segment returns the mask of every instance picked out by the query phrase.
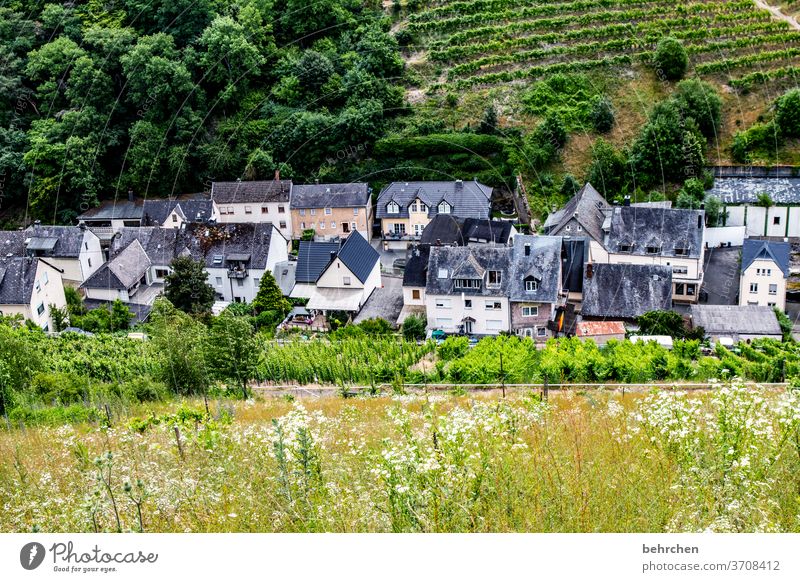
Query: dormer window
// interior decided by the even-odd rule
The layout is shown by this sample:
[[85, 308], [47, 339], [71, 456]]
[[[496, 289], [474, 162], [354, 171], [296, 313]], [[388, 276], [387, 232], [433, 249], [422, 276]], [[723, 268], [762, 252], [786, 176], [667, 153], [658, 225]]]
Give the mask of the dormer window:
[[533, 277], [527, 277], [524, 281], [525, 291], [537, 291], [539, 288], [539, 281]]
[[476, 279], [454, 279], [454, 287], [457, 289], [480, 289], [480, 280]]
[[399, 205], [394, 201], [392, 201], [387, 204], [387, 212], [390, 214], [398, 214], [400, 210]]
[[442, 268], [438, 269], [438, 278], [441, 279], [446, 279], [448, 276], [448, 270], [445, 268]]
[[683, 256], [688, 255], [688, 249], [684, 247], [675, 247], [674, 252], [675, 256]]
[[624, 243], [619, 245], [619, 251], [624, 253], [628, 253], [632, 252], [632, 245], [628, 243]]
[[662, 251], [660, 246], [651, 245], [646, 247], [646, 253], [649, 254], [658, 254]]
[[438, 212], [441, 214], [450, 214], [452, 209], [451, 205], [447, 202], [446, 201], [442, 201], [438, 206]]
[[428, 209], [427, 205], [423, 202], [421, 201], [419, 202], [420, 212], [427, 213]]
[[497, 287], [501, 285], [502, 281], [502, 271], [490, 270], [488, 273], [487, 285], [491, 287]]
[[418, 212], [418, 205], [416, 201], [412, 204], [411, 208], [411, 212], [415, 212], [414, 213]]
[[217, 265], [222, 264], [223, 260], [223, 255], [214, 255], [213, 258], [213, 264]]

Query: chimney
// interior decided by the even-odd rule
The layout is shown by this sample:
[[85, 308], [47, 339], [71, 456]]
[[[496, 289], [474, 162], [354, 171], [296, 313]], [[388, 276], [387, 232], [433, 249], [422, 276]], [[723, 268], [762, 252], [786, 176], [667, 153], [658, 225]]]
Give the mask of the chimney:
[[631, 203], [631, 199], [629, 195], [626, 195], [624, 198], [623, 202], [623, 206], [628, 207], [629, 207]]
[[455, 182], [455, 188], [457, 189], [461, 189], [463, 186], [463, 182], [461, 179], [457, 179]]
[[593, 264], [589, 262], [586, 266], [586, 278], [590, 280], [593, 276]]
[[315, 184], [318, 185], [319, 183], [319, 179], [317, 178], [315, 178]]
[[436, 239], [436, 246], [441, 246], [441, 239]]
[[337, 252], [333, 250], [331, 251], [330, 252], [330, 262], [332, 262], [336, 259], [337, 253]]
[[526, 256], [530, 256], [531, 247], [529, 243], [526, 243], [524, 246], [524, 255]]
[[280, 181], [280, 170], [278, 169], [275, 170], [274, 180], [276, 181]]
[[128, 200], [129, 202], [133, 202], [134, 200], [134, 193], [132, 188], [129, 188], [128, 191]]
[[241, 177], [237, 177], [236, 181], [237, 183], [241, 183]]
[[81, 231], [85, 231], [86, 229], [87, 228], [85, 223], [81, 222], [78, 226]]

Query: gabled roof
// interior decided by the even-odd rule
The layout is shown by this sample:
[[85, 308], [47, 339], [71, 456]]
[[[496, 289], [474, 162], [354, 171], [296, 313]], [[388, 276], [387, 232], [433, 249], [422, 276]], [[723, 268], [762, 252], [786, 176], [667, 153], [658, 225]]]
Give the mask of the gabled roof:
[[590, 237], [602, 243], [604, 235], [602, 228], [605, 217], [604, 210], [611, 207], [605, 199], [590, 183], [586, 183], [567, 203], [564, 207], [550, 214], [544, 223], [544, 233], [550, 235], [566, 234], [561, 232], [564, 228], [574, 217]]
[[135, 239], [123, 249], [91, 275], [80, 287], [84, 288], [105, 289], [128, 289], [140, 281], [152, 264], [139, 240]]
[[191, 222], [205, 222], [211, 219], [213, 211], [213, 201], [209, 198], [207, 199], [165, 200], [153, 199], [149, 199], [144, 203], [144, 207], [142, 221], [142, 226], [162, 226], [174, 210], [186, 221]]
[[142, 220], [144, 204], [143, 200], [138, 200], [130, 201], [126, 199], [122, 200], [104, 201], [97, 207], [90, 209], [77, 217], [78, 221], [96, 221], [119, 220]]
[[76, 226], [53, 226], [35, 225], [27, 228], [24, 232], [28, 241], [26, 247], [27, 251], [38, 251], [43, 256], [59, 258], [79, 258], [81, 251], [86, 231]]
[[38, 259], [18, 257], [1, 257], [0, 262], [0, 305], [26, 305], [30, 304], [35, 279], [38, 266]]
[[[613, 208], [610, 218], [610, 227], [605, 246], [608, 251], [613, 253], [626, 252], [636, 255], [647, 255], [647, 248], [653, 246], [660, 248], [659, 256], [671, 257], [680, 256], [690, 258], [699, 258], [702, 251], [704, 227], [704, 212], [700, 210], [676, 209], [622, 206]], [[621, 251], [622, 245], [632, 245], [631, 251]], [[686, 254], [676, 255], [676, 249], [685, 249]]]
[[463, 221], [457, 217], [450, 214], [436, 214], [425, 227], [420, 238], [420, 244], [437, 245], [450, 245], [465, 246], [466, 244], [462, 229]]
[[755, 260], [762, 259], [772, 260], [783, 273], [785, 279], [789, 276], [790, 254], [791, 248], [789, 242], [778, 242], [750, 239], [745, 239], [743, 244], [741, 264], [741, 271], [744, 272], [750, 267]]
[[[491, 204], [492, 188], [476, 181], [458, 181], [438, 181], [394, 182], [390, 184], [380, 193], [376, 206], [376, 215], [377, 219], [388, 218], [409, 218], [409, 206], [418, 198], [428, 206], [428, 217], [431, 218], [438, 214], [438, 204], [444, 200], [452, 206], [451, 214], [461, 218], [489, 218]], [[396, 214], [389, 214], [386, 207], [392, 200], [398, 204], [400, 212]]]
[[633, 319], [649, 311], [672, 309], [672, 271], [670, 267], [657, 265], [612, 264], [597, 263], [587, 266], [583, 292], [583, 302], [581, 312], [584, 316], [595, 317]]
[[370, 203], [370, 197], [368, 184], [359, 182], [346, 184], [328, 184], [294, 185], [291, 194], [290, 207], [299, 209], [322, 208], [344, 208], [363, 207]]
[[430, 254], [430, 246], [420, 244], [412, 250], [408, 259], [404, 270], [403, 287], [425, 287], [427, 282], [428, 262]]
[[606, 335], [625, 335], [626, 331], [624, 323], [620, 321], [583, 321], [576, 324], [576, 335], [579, 337], [588, 337]]
[[[272, 223], [233, 223], [210, 225], [195, 223], [186, 225], [184, 229], [178, 230], [176, 245], [176, 256], [190, 256], [195, 260], [202, 261], [207, 268], [227, 268], [226, 261], [237, 255], [250, 254], [249, 265], [250, 269], [266, 269], [272, 236], [282, 237]], [[222, 262], [216, 262], [215, 257], [222, 257]]]
[[451, 278], [456, 279], [483, 279], [486, 272], [486, 269], [478, 262], [473, 253], [470, 252], [460, 263], [454, 267], [450, 275]]
[[[513, 249], [506, 246], [477, 245], [472, 247], [455, 247], [443, 246], [430, 248], [430, 253], [426, 286], [426, 292], [433, 295], [466, 294], [476, 296], [508, 296], [509, 290]], [[480, 289], [474, 289], [454, 290], [453, 284], [452, 273], [463, 266], [467, 261], [478, 265], [485, 271], [501, 271], [501, 284], [496, 287], [487, 287], [485, 280]]]
[[21, 257], [25, 255], [25, 241], [28, 236], [25, 232], [20, 230], [21, 231], [0, 231], [0, 258], [13, 257]]
[[365, 282], [376, 265], [379, 261], [381, 255], [368, 242], [359, 231], [353, 231], [347, 238], [338, 253], [338, 257], [347, 268], [363, 283]]
[[746, 305], [742, 306], [732, 305], [691, 305], [690, 312], [693, 327], [703, 327], [707, 335], [768, 335], [781, 336], [782, 332], [773, 308], [765, 306]]
[[[561, 237], [520, 235], [514, 238], [513, 251], [513, 264], [510, 285], [510, 300], [516, 302], [527, 301], [531, 302], [556, 303], [561, 286], [561, 251], [562, 241]], [[528, 291], [525, 287], [525, 280], [531, 277], [538, 281], [538, 289]], [[530, 251], [526, 256], [526, 245]]]
[[109, 250], [111, 258], [131, 244], [134, 240], [138, 240], [153, 265], [167, 266], [171, 264], [177, 254], [177, 243], [179, 234], [178, 229], [153, 227], [122, 227], [112, 239]]
[[340, 242], [330, 242], [300, 241], [297, 264], [295, 275], [295, 281], [298, 283], [316, 283], [320, 276], [339, 252]]
[[289, 202], [292, 185], [292, 180], [269, 180], [265, 181], [250, 181], [216, 182], [212, 184], [211, 197], [217, 204], [239, 203], [249, 203]]
[[472, 218], [468, 218], [464, 221], [463, 228], [464, 238], [469, 242], [493, 242], [503, 244], [507, 244], [509, 240], [513, 226], [511, 222], [507, 221], [498, 221]]

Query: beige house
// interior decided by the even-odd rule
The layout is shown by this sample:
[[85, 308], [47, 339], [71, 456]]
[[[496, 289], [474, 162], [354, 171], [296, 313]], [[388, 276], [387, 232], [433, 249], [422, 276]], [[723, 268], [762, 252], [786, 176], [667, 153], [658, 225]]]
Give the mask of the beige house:
[[739, 296], [739, 305], [754, 305], [776, 307], [784, 312], [786, 301], [786, 285], [789, 274], [790, 244], [786, 242], [773, 242], [761, 240], [746, 239], [743, 244]]
[[53, 331], [52, 307], [63, 309], [66, 305], [62, 276], [62, 270], [52, 265], [45, 259], [25, 257], [0, 258], [0, 315], [7, 316], [21, 315], [25, 320], [29, 320], [46, 331]]
[[286, 240], [292, 239], [292, 222], [290, 216], [290, 198], [293, 187], [291, 180], [281, 180], [277, 171], [274, 180], [256, 181], [213, 182], [211, 196], [215, 209], [218, 223], [273, 223]]
[[353, 183], [349, 184], [329, 184], [295, 185], [292, 189], [290, 204], [293, 237], [300, 238], [305, 230], [314, 230], [317, 240], [328, 240], [338, 237], [344, 238], [353, 232], [359, 232], [367, 241], [371, 240], [373, 216], [369, 188], [367, 183]]

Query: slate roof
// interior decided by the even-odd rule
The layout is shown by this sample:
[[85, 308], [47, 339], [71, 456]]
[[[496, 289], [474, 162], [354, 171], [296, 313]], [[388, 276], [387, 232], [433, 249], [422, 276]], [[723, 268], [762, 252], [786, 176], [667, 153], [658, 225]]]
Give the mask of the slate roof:
[[[211, 199], [166, 200], [156, 199], [145, 200], [142, 221], [143, 226], [162, 226], [175, 209], [187, 222], [205, 222], [212, 218], [213, 210], [213, 203]], [[169, 223], [165, 226], [169, 227]]]
[[25, 246], [24, 242], [28, 236], [24, 231], [0, 231], [0, 257], [8, 257], [10, 256], [21, 257], [25, 255]]
[[[430, 252], [426, 290], [428, 294], [438, 295], [461, 294], [495, 297], [500, 296], [508, 296], [511, 276], [512, 248], [504, 246], [481, 246], [451, 247], [447, 246], [431, 247]], [[452, 273], [457, 270], [468, 272], [476, 269], [475, 264], [483, 271], [493, 270], [502, 272], [501, 284], [496, 287], [488, 287], [483, 283], [479, 289], [464, 289], [454, 290], [453, 285]], [[439, 276], [446, 273], [445, 277]]]
[[411, 252], [404, 270], [403, 283], [403, 287], [425, 287], [427, 282], [428, 263], [430, 255], [430, 246], [421, 244], [414, 248]]
[[[607, 264], [597, 263], [587, 267], [587, 276], [584, 281], [583, 300], [581, 312], [584, 316], [595, 317], [633, 319], [648, 311], [672, 309], [672, 272], [670, 267], [657, 265]], [[590, 268], [592, 276], [588, 276]]]
[[42, 255], [58, 258], [78, 258], [82, 248], [85, 232], [84, 230], [76, 226], [51, 226], [35, 225], [27, 228], [24, 232], [26, 236], [30, 241], [27, 247], [28, 250], [35, 250], [37, 242], [45, 240], [55, 241], [51, 248], [39, 248]]
[[340, 249], [340, 242], [330, 242], [300, 241], [295, 279], [296, 283], [316, 283], [320, 276], [331, 262]]
[[436, 214], [425, 227], [420, 238], [420, 244], [440, 245], [451, 245], [464, 246], [470, 243], [487, 243], [492, 242], [502, 244], [508, 244], [513, 225], [507, 221], [496, 221], [488, 219], [466, 218], [460, 218], [451, 214]]
[[347, 268], [363, 283], [366, 281], [378, 261], [379, 263], [380, 255], [369, 243], [359, 231], [353, 231], [346, 239], [338, 253], [338, 257]]
[[84, 288], [105, 289], [129, 289], [144, 276], [152, 264], [139, 239], [134, 239], [123, 249], [91, 275], [80, 287]]
[[[376, 215], [377, 219], [388, 218], [409, 218], [409, 205], [417, 198], [421, 199], [428, 207], [428, 217], [433, 218], [438, 212], [438, 204], [445, 199], [452, 207], [451, 214], [463, 218], [479, 218], [488, 219], [490, 214], [492, 192], [492, 188], [474, 180], [472, 181], [436, 181], [394, 182], [390, 184], [381, 191], [376, 206]], [[394, 201], [400, 206], [400, 212], [396, 214], [389, 214], [386, 208], [390, 201]]]
[[759, 194], [768, 193], [775, 204], [800, 204], [800, 178], [739, 178], [716, 178], [713, 187], [705, 192], [710, 195], [717, 196], [725, 204], [751, 204], [757, 202]]
[[80, 221], [94, 221], [121, 220], [141, 220], [143, 214], [144, 204], [143, 200], [138, 200], [130, 201], [126, 199], [125, 200], [105, 201], [100, 206], [90, 209], [76, 218]]
[[[519, 235], [514, 238], [512, 267], [509, 284], [510, 298], [512, 302], [527, 302], [556, 303], [561, 286], [561, 253], [562, 241], [561, 237]], [[532, 277], [539, 283], [537, 290], [529, 291], [525, 289], [525, 280]], [[530, 255], [525, 254], [526, 245], [530, 250]]]
[[289, 202], [293, 185], [291, 180], [268, 180], [264, 181], [250, 181], [216, 182], [212, 184], [211, 197], [217, 204], [242, 203]]
[[587, 233], [597, 241], [602, 243], [604, 235], [602, 228], [605, 217], [604, 210], [612, 208], [605, 199], [590, 183], [586, 183], [567, 203], [564, 207], [550, 214], [544, 224], [544, 234], [553, 235], [563, 234], [562, 230], [574, 217]]
[[449, 245], [466, 246], [466, 241], [462, 231], [463, 221], [456, 216], [445, 214], [438, 214], [426, 225], [420, 238], [420, 244], [434, 245], [438, 244], [443, 245]]
[[[267, 265], [271, 240], [271, 236], [282, 236], [276, 230], [272, 223], [235, 223], [212, 225], [193, 223], [178, 231], [176, 249], [176, 256], [190, 256], [195, 260], [203, 261], [207, 268], [227, 268], [226, 260], [234, 260], [235, 255], [249, 255], [249, 269], [265, 269]], [[220, 264], [215, 262], [214, 256], [222, 256], [223, 260]]]
[[363, 207], [370, 203], [370, 196], [368, 184], [359, 182], [346, 184], [328, 184], [294, 185], [291, 193], [290, 208], [300, 208], [304, 209], [317, 208], [342, 208]]
[[153, 227], [123, 227], [112, 239], [109, 251], [112, 257], [130, 245], [133, 240], [138, 240], [153, 265], [170, 265], [177, 255], [177, 245], [179, 234], [178, 229]]
[[[662, 251], [657, 256], [674, 257], [699, 258], [702, 250], [704, 227], [704, 212], [699, 210], [675, 209], [622, 206], [624, 207], [614, 207], [611, 213], [609, 231], [605, 244], [606, 249], [613, 253], [620, 253], [622, 245], [631, 245], [630, 255], [647, 255], [646, 247], [659, 247]], [[686, 249], [688, 254], [676, 255], [676, 248]]]
[[789, 275], [791, 245], [787, 242], [776, 242], [752, 239], [745, 239], [743, 245], [741, 263], [741, 271], [743, 272], [757, 259], [768, 259], [773, 261], [782, 271], [786, 279]]
[[691, 305], [690, 313], [694, 327], [703, 327], [708, 335], [773, 335], [778, 336], [782, 335], [781, 329], [775, 313], [771, 307], [750, 305], [739, 306], [733, 305]]
[[463, 230], [465, 239], [469, 242], [493, 242], [503, 244], [507, 244], [510, 237], [513, 225], [508, 221], [500, 221], [468, 218], [464, 221]]
[[30, 304], [37, 268], [38, 259], [19, 257], [1, 257], [0, 262], [0, 305], [26, 305]]

